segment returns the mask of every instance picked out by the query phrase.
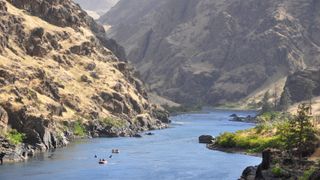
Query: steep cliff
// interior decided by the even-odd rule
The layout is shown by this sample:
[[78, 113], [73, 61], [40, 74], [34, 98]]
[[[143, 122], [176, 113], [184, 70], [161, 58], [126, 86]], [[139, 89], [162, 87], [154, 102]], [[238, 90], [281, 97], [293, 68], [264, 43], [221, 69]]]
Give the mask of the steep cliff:
[[69, 139], [75, 136], [89, 135], [94, 136], [131, 136], [140, 131], [165, 127], [158, 118], [166, 119], [166, 115], [157, 109], [155, 105], [149, 103], [148, 96], [139, 80], [134, 77], [132, 71], [126, 63], [122, 62], [107, 48], [110, 47], [109, 40], [105, 38], [103, 27], [95, 23], [92, 18], [71, 0], [0, 0], [0, 118], [0, 136], [5, 136], [13, 128], [27, 137], [23, 141], [27, 144], [10, 145], [6, 139], [0, 137], [0, 152], [5, 152], [7, 160], [15, 160], [32, 155], [34, 151], [54, 148], [65, 145]]
[[118, 4], [99, 20], [111, 26], [107, 33], [125, 47], [129, 60], [133, 62], [141, 73], [141, 78], [150, 85], [151, 89], [156, 91], [161, 95], [180, 103], [200, 103], [212, 105], [228, 102], [232, 102], [244, 98], [258, 89], [284, 78], [291, 73], [309, 66], [318, 66], [320, 62], [320, 2], [315, 0], [285, 0], [281, 1], [273, 0], [266, 1], [260, 0], [165, 0], [161, 1], [151, 0], [121, 0]]
[[304, 101], [306, 101], [316, 96], [320, 96], [320, 69], [306, 69], [302, 71], [298, 71], [293, 74], [289, 76], [286, 82], [285, 88], [287, 88], [290, 93], [291, 101], [294, 103]]

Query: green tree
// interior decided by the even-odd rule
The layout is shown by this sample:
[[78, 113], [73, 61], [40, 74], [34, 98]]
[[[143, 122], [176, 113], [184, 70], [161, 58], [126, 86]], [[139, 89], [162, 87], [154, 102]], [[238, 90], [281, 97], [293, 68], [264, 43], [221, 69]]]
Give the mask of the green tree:
[[263, 99], [262, 100], [262, 113], [269, 112], [273, 111], [272, 105], [269, 101], [270, 97], [270, 94], [268, 90], [264, 95]]
[[273, 101], [273, 108], [274, 110], [278, 109], [278, 88], [275, 84], [273, 93], [272, 95]]
[[309, 114], [312, 114], [312, 99], [314, 95], [313, 96], [313, 91], [315, 87], [314, 83], [311, 81], [306, 81], [305, 83], [306, 97], [309, 102]]
[[282, 111], [287, 111], [292, 103], [291, 99], [291, 95], [289, 89], [286, 87], [282, 93], [281, 96], [279, 104], [279, 110]]
[[297, 115], [296, 115], [284, 125], [280, 128], [280, 134], [284, 144], [285, 149], [287, 149], [292, 155], [292, 150], [296, 148], [300, 159], [301, 159], [303, 154], [313, 143], [316, 140], [315, 131], [311, 121], [312, 116], [309, 116], [309, 106], [305, 104], [301, 104], [298, 108]]

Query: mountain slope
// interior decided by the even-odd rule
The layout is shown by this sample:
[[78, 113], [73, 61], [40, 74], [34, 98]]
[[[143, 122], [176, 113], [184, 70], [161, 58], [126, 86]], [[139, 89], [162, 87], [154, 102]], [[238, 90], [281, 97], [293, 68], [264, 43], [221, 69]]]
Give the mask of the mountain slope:
[[[8, 160], [23, 159], [34, 151], [50, 149], [65, 145], [68, 140], [78, 135], [105, 136], [133, 136], [137, 131], [165, 127], [158, 119], [159, 114], [166, 118], [164, 114], [157, 110], [155, 105], [149, 103], [148, 96], [139, 80], [134, 77], [132, 72], [126, 63], [120, 61], [110, 50], [106, 48], [108, 40], [103, 35], [103, 28], [97, 24], [78, 6], [70, 0], [61, 1], [57, 0], [48, 1], [40, 0], [0, 0], [0, 104], [0, 144], [4, 144], [0, 148], [0, 152], [6, 152]], [[25, 145], [11, 147], [1, 136], [9, 132], [11, 128], [26, 135]]]
[[83, 9], [88, 10], [92, 12], [94, 12], [98, 14], [99, 15], [103, 15], [105, 13], [115, 5], [119, 0], [73, 0], [77, 3], [80, 4]]
[[161, 1], [151, 0], [133, 0], [129, 1], [121, 0], [116, 6], [100, 19], [102, 23], [111, 25], [108, 35], [116, 40], [125, 47], [128, 57], [136, 66], [141, 73], [141, 78], [149, 84], [152, 90], [179, 103], [202, 103], [212, 105], [228, 102], [233, 102], [246, 97], [261, 87], [267, 86], [271, 83], [284, 78], [292, 72], [311, 66], [319, 66], [320, 44], [320, 3], [315, 0], [285, 0], [280, 2], [275, 0], [266, 1], [256, 0], [165, 0]]

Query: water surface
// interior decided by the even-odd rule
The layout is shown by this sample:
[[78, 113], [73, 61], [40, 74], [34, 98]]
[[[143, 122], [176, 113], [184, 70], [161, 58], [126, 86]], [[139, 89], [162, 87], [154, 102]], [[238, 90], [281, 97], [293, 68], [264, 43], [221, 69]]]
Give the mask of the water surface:
[[[254, 126], [252, 124], [228, 121], [230, 114], [235, 113], [239, 115], [246, 115], [253, 114], [253, 112], [237, 111], [211, 110], [199, 113], [178, 115], [171, 118], [173, 122], [170, 128], [164, 130], [154, 131], [155, 135], [141, 138], [102, 138], [82, 140], [71, 144], [67, 147], [39, 155], [35, 158], [23, 163], [7, 164], [0, 166], [0, 180], [44, 180], [59, 179], [63, 180], [72, 179], [95, 179], [136, 180], [140, 179], [165, 180], [191, 179], [202, 180], [210, 179], [217, 180], [236, 180], [241, 174], [244, 168], [250, 165], [260, 164], [261, 158], [237, 154], [227, 153], [209, 150], [202, 144], [198, 144], [198, 136], [205, 134], [217, 135], [222, 132], [227, 131], [234, 131], [248, 128]], [[94, 157], [96, 155], [101, 158], [108, 158], [112, 148], [119, 148], [121, 152], [110, 159], [108, 165], [99, 165]]]

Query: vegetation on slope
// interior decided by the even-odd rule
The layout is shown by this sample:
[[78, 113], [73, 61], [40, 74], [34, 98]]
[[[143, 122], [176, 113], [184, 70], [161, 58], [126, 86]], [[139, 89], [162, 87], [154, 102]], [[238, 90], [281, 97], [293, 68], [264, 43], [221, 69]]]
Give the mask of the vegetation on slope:
[[311, 146], [316, 139], [316, 132], [312, 122], [312, 118], [308, 113], [309, 107], [305, 105], [301, 105], [298, 110], [297, 115], [291, 115], [286, 113], [274, 112], [270, 112], [264, 113], [258, 116], [257, 119], [259, 123], [256, 127], [250, 129], [238, 131], [234, 133], [226, 132], [217, 137], [216, 144], [221, 147], [228, 148], [235, 148], [244, 149], [250, 152], [260, 152], [267, 148], [274, 148], [286, 150], [291, 151], [294, 149], [298, 149], [298, 154], [302, 156], [302, 155], [311, 150], [306, 147], [315, 147]]
[[20, 133], [16, 130], [14, 129], [12, 129], [8, 131], [5, 135], [6, 139], [8, 139], [11, 144], [13, 144], [17, 145], [22, 143], [26, 136], [24, 135], [26, 134]]

